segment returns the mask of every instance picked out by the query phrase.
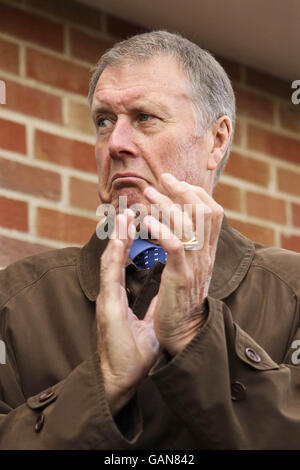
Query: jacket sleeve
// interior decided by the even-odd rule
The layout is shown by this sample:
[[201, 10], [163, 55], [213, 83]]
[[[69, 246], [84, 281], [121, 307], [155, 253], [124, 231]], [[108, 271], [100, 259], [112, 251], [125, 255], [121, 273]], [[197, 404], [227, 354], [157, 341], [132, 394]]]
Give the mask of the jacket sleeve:
[[[234, 322], [229, 308], [221, 301], [208, 298], [208, 317], [206, 322], [186, 348], [173, 358], [163, 355], [151, 370], [151, 376], [166, 402], [183, 422], [194, 436], [198, 436], [208, 449], [300, 449], [300, 365], [278, 364], [244, 331]], [[300, 333], [298, 339], [293, 340], [292, 347], [300, 346]], [[297, 350], [291, 351], [298, 359]]]
[[[64, 380], [28, 399], [24, 400], [15, 369], [9, 354], [5, 358], [2, 347], [2, 360], [0, 366], [0, 450], [28, 450], [61, 449], [65, 450], [74, 449], [124, 449], [134, 443], [140, 434], [140, 420], [135, 411], [130, 411], [132, 428], [131, 433], [132, 437], [127, 439], [120, 431], [111, 415], [105, 396], [98, 356], [97, 352], [76, 367]], [[13, 407], [9, 403], [20, 402], [19, 406]], [[128, 404], [135, 410], [139, 408], [132, 403]]]

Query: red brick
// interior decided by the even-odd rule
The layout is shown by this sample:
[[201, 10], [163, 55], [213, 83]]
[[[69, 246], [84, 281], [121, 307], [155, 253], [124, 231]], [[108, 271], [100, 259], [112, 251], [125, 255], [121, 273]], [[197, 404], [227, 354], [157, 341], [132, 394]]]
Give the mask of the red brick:
[[278, 96], [286, 98], [290, 100], [291, 96], [291, 83], [281, 79], [265, 73], [259, 71], [251, 68], [246, 68], [246, 83], [250, 85], [259, 89]]
[[18, 74], [19, 72], [19, 46], [11, 42], [5, 41], [7, 40], [0, 39], [0, 69], [4, 70], [11, 73]]
[[277, 175], [278, 185], [278, 189], [281, 191], [298, 196], [300, 196], [300, 174], [298, 173], [283, 169], [279, 168], [278, 167]]
[[262, 227], [252, 223], [248, 222], [238, 221], [240, 220], [229, 219], [230, 225], [244, 235], [254, 241], [266, 245], [274, 245], [275, 236], [274, 235], [274, 230], [266, 227]]
[[297, 252], [300, 252], [300, 236], [294, 235], [289, 235], [291, 236], [285, 235], [283, 234], [281, 237], [281, 244], [282, 248], [283, 248]]
[[260, 95], [246, 90], [236, 88], [235, 92], [237, 103], [237, 115], [239, 116], [243, 115], [246, 116], [269, 123], [273, 123], [274, 117], [274, 106], [271, 100]]
[[62, 123], [62, 105], [61, 98], [52, 94], [42, 91], [5, 79], [6, 87], [6, 108], [14, 110], [24, 114], [33, 116], [60, 124]]
[[70, 34], [70, 45], [71, 55], [77, 58], [96, 64], [105, 51], [113, 45], [113, 42], [108, 41], [95, 36], [90, 35], [76, 29], [71, 29]]
[[213, 197], [220, 205], [226, 209], [237, 211], [241, 211], [241, 191], [237, 188], [220, 182], [216, 187], [214, 193]]
[[233, 142], [234, 145], [240, 145], [241, 143], [241, 127], [239, 123], [238, 119], [238, 117], [235, 126], [235, 128]]
[[39, 236], [50, 239], [63, 241], [71, 243], [82, 244], [86, 243], [96, 229], [97, 221], [85, 217], [73, 215], [49, 209], [42, 208], [38, 208], [37, 217], [37, 232]]
[[300, 204], [293, 203], [292, 206], [292, 211], [293, 225], [297, 227], [300, 227]]
[[25, 4], [46, 13], [51, 14], [56, 18], [59, 18], [70, 21], [76, 24], [86, 26], [94, 29], [98, 31], [101, 30], [102, 22], [102, 13], [98, 9], [87, 6], [73, 0], [52, 0], [48, 1], [42, 0], [24, 0]]
[[107, 29], [107, 33], [119, 39], [125, 39], [136, 34], [141, 33], [147, 31], [144, 27], [134, 24], [130, 22], [127, 22], [114, 16], [107, 15], [106, 20]]
[[40, 130], [36, 130], [35, 135], [35, 156], [39, 159], [49, 161], [53, 163], [78, 169], [90, 172], [96, 172], [96, 166], [94, 154], [94, 147], [86, 143], [50, 134]]
[[91, 116], [90, 110], [88, 104], [84, 104], [76, 102], [77, 101], [70, 100], [68, 110], [68, 126], [72, 128], [91, 135], [96, 135], [96, 131]]
[[227, 165], [225, 169], [225, 174], [231, 175], [254, 183], [263, 186], [268, 186], [270, 179], [270, 166], [263, 162], [257, 160], [253, 158], [244, 156], [236, 152], [232, 151], [229, 158]]
[[0, 235], [0, 266], [4, 267], [22, 258], [45, 251], [52, 249], [54, 249], [46, 245], [31, 243]]
[[1, 158], [0, 159], [0, 187], [21, 192], [39, 197], [50, 199], [56, 201], [60, 200], [61, 190], [61, 180], [60, 175], [54, 172], [42, 169]]
[[14, 229], [24, 231], [28, 231], [28, 206], [26, 202], [11, 199], [6, 197], [0, 196], [0, 226], [5, 227], [10, 229]]
[[98, 184], [73, 177], [70, 180], [70, 204], [73, 206], [89, 210], [95, 212], [99, 204], [100, 204], [98, 194]]
[[248, 128], [248, 146], [249, 148], [266, 154], [272, 156], [288, 161], [295, 163], [300, 163], [300, 140], [299, 140], [284, 136], [250, 125]]
[[5, 4], [1, 4], [0, 25], [1, 31], [22, 39], [33, 42], [58, 51], [62, 51], [64, 46], [64, 39], [63, 26], [51, 20], [43, 18], [39, 15], [33, 14], [20, 9], [11, 7]]
[[246, 197], [247, 211], [249, 215], [272, 221], [282, 224], [286, 224], [286, 205], [285, 201], [277, 198], [270, 197], [266, 195], [259, 194], [248, 191]]
[[87, 96], [91, 74], [88, 67], [84, 67], [80, 65], [75, 64], [70, 61], [61, 59], [32, 49], [27, 50], [26, 72], [28, 77], [53, 86], [62, 89]]
[[287, 104], [282, 104], [280, 107], [280, 121], [282, 126], [290, 130], [295, 132], [300, 133], [300, 107], [296, 105], [289, 103]]
[[26, 140], [25, 127], [24, 125], [7, 120], [3, 119], [0, 119], [0, 148], [24, 154], [26, 153]]

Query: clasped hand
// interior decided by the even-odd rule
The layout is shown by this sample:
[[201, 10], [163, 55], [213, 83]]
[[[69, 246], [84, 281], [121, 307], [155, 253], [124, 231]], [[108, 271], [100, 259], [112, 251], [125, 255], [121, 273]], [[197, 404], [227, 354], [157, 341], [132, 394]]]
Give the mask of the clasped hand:
[[[111, 238], [101, 258], [100, 277], [100, 291], [96, 304], [96, 313], [98, 329], [98, 345], [101, 368], [103, 376], [106, 394], [112, 413], [116, 414], [129, 400], [156, 360], [160, 347], [165, 349], [173, 356], [180, 352], [194, 337], [205, 320], [203, 304], [208, 292], [214, 264], [217, 245], [223, 217], [223, 208], [202, 188], [178, 180], [170, 174], [162, 174], [161, 181], [166, 194], [163, 194], [151, 187], [145, 189], [144, 194], [150, 203], [158, 204], [165, 219], [171, 221], [169, 228], [163, 222], [149, 215], [144, 218], [143, 223], [149, 234], [149, 239], [156, 239], [158, 244], [167, 252], [167, 262], [162, 274], [158, 293], [152, 300], [143, 320], [138, 319], [128, 305], [125, 283], [125, 265], [135, 233], [134, 214], [129, 208], [116, 217], [115, 232], [116, 237]], [[190, 240], [192, 232], [201, 244], [198, 250], [185, 251], [182, 242]], [[179, 219], [184, 224], [183, 237], [181, 241], [176, 234], [176, 223]], [[192, 211], [178, 213], [185, 204], [190, 204]], [[201, 207], [202, 224], [196, 223], [195, 219]], [[125, 239], [118, 238], [117, 233], [125, 233], [129, 236]]]

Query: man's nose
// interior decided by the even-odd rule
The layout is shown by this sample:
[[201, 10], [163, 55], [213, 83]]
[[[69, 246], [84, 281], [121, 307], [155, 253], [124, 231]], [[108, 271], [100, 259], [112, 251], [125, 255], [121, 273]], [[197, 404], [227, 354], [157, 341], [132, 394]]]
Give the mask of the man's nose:
[[135, 157], [137, 154], [137, 147], [134, 141], [134, 131], [131, 125], [126, 120], [118, 119], [114, 126], [114, 127], [109, 139], [108, 146], [109, 153], [112, 158], [118, 158]]

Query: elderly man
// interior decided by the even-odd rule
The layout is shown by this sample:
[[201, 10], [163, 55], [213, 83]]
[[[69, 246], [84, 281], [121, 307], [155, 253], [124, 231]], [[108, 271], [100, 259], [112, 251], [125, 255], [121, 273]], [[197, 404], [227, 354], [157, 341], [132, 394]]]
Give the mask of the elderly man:
[[[101, 58], [91, 81], [89, 100], [97, 134], [96, 155], [99, 172], [99, 195], [102, 203], [110, 204], [116, 209], [114, 236], [102, 241], [95, 234], [84, 248], [68, 248], [31, 257], [16, 263], [0, 273], [1, 339], [6, 344], [6, 363], [0, 366], [0, 448], [7, 449], [258, 449], [298, 448], [300, 440], [300, 373], [297, 348], [300, 343], [299, 322], [299, 256], [288, 251], [256, 244], [230, 228], [221, 208], [213, 199], [213, 189], [228, 158], [234, 123], [234, 96], [230, 82], [223, 69], [210, 54], [178, 35], [158, 31], [136, 36], [116, 45]], [[147, 208], [147, 214], [140, 223], [149, 240], [136, 239], [136, 214], [128, 208], [137, 203]], [[121, 196], [126, 197], [128, 209], [119, 210]], [[160, 208], [160, 217], [150, 215], [153, 204]], [[188, 214], [183, 209], [185, 204], [192, 208]], [[196, 220], [201, 207], [201, 224]]]

